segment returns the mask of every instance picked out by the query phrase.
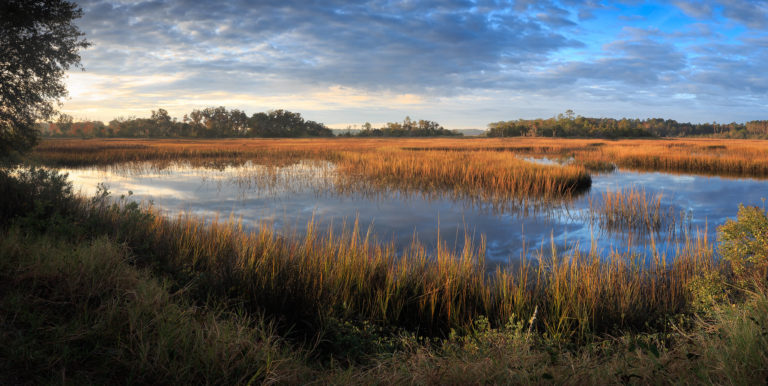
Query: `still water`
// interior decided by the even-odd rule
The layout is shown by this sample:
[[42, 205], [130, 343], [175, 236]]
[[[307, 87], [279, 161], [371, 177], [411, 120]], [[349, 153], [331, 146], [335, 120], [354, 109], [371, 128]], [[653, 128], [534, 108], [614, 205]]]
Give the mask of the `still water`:
[[[403, 249], [416, 237], [425, 246], [434, 247], [440, 239], [450, 247], [461, 248], [465, 233], [479, 241], [484, 236], [489, 261], [501, 263], [518, 259], [522, 253], [532, 254], [539, 250], [549, 251], [553, 243], [559, 250], [596, 248], [603, 253], [613, 250], [647, 253], [651, 248], [663, 256], [672, 257], [680, 239], [699, 230], [706, 232], [712, 241], [716, 240], [717, 227], [736, 215], [739, 203], [763, 206], [763, 199], [768, 197], [768, 180], [740, 179], [659, 173], [644, 173], [621, 170], [605, 174], [593, 174], [593, 183], [589, 191], [565, 203], [550, 204], [533, 211], [533, 204], [494, 205], [443, 194], [352, 188], [338, 182], [333, 165], [325, 163], [303, 163], [274, 169], [252, 164], [214, 168], [192, 167], [183, 163], [160, 169], [149, 164], [102, 168], [64, 169], [77, 190], [88, 195], [94, 194], [99, 183], [106, 184], [114, 198], [132, 192], [128, 199], [152, 203], [168, 216], [186, 212], [208, 219], [238, 219], [247, 227], [257, 227], [265, 221], [286, 232], [301, 232], [312, 218], [318, 225], [339, 227], [357, 220], [363, 231], [370, 228], [378, 241], [393, 243]], [[609, 232], [590, 219], [590, 205], [600, 201], [604, 192], [635, 188], [649, 195], [661, 195], [662, 206], [675, 213], [678, 219], [674, 228], [643, 235], [624, 231]]]

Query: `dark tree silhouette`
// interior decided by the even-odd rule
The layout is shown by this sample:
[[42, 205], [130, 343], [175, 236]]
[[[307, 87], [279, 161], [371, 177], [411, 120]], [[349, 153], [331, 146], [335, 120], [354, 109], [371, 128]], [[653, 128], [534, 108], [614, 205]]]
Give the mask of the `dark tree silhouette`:
[[0, 5], [0, 158], [6, 158], [14, 151], [25, 152], [36, 144], [39, 137], [34, 122], [50, 118], [55, 112], [55, 104], [68, 93], [62, 80], [66, 70], [73, 66], [80, 67], [79, 50], [90, 46], [73, 21], [82, 16], [82, 11], [75, 3], [62, 0], [1, 0]]

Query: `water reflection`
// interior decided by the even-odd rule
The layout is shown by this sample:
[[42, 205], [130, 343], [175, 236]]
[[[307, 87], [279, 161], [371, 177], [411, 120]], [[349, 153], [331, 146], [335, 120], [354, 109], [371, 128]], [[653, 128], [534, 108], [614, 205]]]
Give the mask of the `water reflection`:
[[[631, 246], [633, 251], [647, 252], [652, 245], [662, 255], [673, 256], [678, 244], [677, 239], [698, 228], [705, 229], [713, 240], [718, 225], [735, 216], [739, 203], [762, 206], [762, 199], [768, 196], [768, 181], [621, 171], [609, 174], [594, 175], [591, 190], [582, 196], [557, 202], [513, 201], [497, 202], [475, 199], [450, 192], [430, 192], [387, 190], [366, 186], [363, 180], [356, 187], [339, 180], [332, 164], [321, 162], [302, 162], [284, 167], [269, 167], [248, 163], [211, 169], [178, 164], [160, 170], [148, 164], [119, 167], [76, 169], [63, 170], [84, 194], [95, 194], [98, 183], [105, 182], [116, 196], [132, 191], [134, 200], [151, 201], [165, 213], [171, 215], [184, 211], [207, 218], [236, 216], [247, 226], [256, 226], [263, 221], [273, 222], [277, 228], [301, 230], [312, 217], [321, 225], [340, 227], [357, 219], [363, 228], [371, 226], [377, 239], [404, 249], [415, 235], [427, 246], [435, 246], [439, 239], [451, 246], [461, 249], [465, 233], [486, 238], [488, 259], [502, 262], [517, 259], [524, 251], [529, 254], [554, 242], [560, 250], [572, 248], [624, 251]], [[589, 204], [600, 200], [604, 193], [632, 187], [661, 197], [664, 208], [683, 215], [674, 228], [645, 234], [603, 229], [590, 217]]]

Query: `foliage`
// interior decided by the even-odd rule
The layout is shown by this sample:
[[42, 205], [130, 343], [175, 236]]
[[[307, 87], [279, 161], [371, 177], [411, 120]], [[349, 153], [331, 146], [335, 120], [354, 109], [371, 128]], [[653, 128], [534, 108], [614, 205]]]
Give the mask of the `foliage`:
[[728, 300], [730, 293], [727, 283], [728, 283], [726, 276], [719, 272], [715, 271], [701, 273], [689, 283], [688, 290], [692, 296], [691, 306], [695, 312], [700, 314], [712, 312], [719, 304], [723, 304]]
[[371, 124], [366, 122], [356, 136], [363, 137], [423, 137], [446, 136], [461, 136], [462, 134], [457, 132], [444, 129], [441, 125], [436, 122], [427, 120], [423, 120], [413, 121], [410, 117], [406, 117], [402, 123], [396, 122], [389, 122], [384, 127], [378, 128], [373, 128]]
[[764, 138], [768, 137], [768, 121], [752, 121], [744, 123], [730, 123], [726, 124], [710, 123], [682, 123], [674, 120], [660, 118], [642, 119], [633, 119], [595, 118], [576, 116], [570, 109], [563, 114], [548, 119], [514, 120], [489, 123], [487, 137], [508, 137], [521, 136], [544, 137], [580, 137], [603, 138], [650, 137], [675, 137], [708, 135], [713, 136], [738, 138], [755, 137]]
[[731, 265], [735, 275], [743, 285], [754, 281], [764, 284], [768, 276], [768, 214], [765, 210], [758, 207], [740, 205], [736, 221], [730, 219], [720, 227], [719, 239], [720, 243], [720, 253]]
[[170, 116], [167, 110], [161, 108], [151, 112], [150, 118], [117, 118], [106, 124], [97, 121], [77, 122], [66, 121], [48, 124], [44, 131], [51, 136], [129, 137], [169, 138], [176, 137], [224, 138], [235, 137], [333, 137], [333, 132], [321, 123], [304, 119], [301, 114], [280, 109], [266, 112], [256, 113], [249, 117], [243, 111], [236, 109], [228, 110], [222, 106], [193, 110], [180, 121]]
[[80, 58], [78, 51], [89, 45], [73, 21], [81, 16], [82, 12], [75, 3], [62, 0], [5, 0], [0, 5], [0, 86], [0, 158], [7, 157], [12, 151], [25, 152], [36, 144], [38, 134], [34, 127], [35, 121], [49, 118], [54, 112], [54, 102], [67, 94], [62, 78], [66, 70], [73, 66], [79, 66]]
[[14, 170], [0, 169], [0, 218], [0, 225], [6, 225], [18, 217], [22, 217], [27, 224], [39, 227], [43, 227], [53, 220], [59, 218], [69, 210], [73, 201], [72, 186], [65, 174], [61, 174], [54, 170], [49, 170], [41, 168], [33, 167], [29, 168], [21, 168]]
[[266, 113], [257, 113], [247, 120], [247, 130], [246, 135], [252, 137], [304, 137], [308, 136], [317, 137], [326, 137], [333, 136], [333, 132], [322, 124], [312, 121], [305, 121], [299, 113], [294, 113], [283, 110], [273, 110]]

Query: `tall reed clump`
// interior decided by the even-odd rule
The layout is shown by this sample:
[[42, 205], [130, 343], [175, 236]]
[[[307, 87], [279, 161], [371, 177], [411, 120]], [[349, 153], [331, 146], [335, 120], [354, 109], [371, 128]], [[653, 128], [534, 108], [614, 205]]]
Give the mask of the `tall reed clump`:
[[685, 246], [671, 262], [660, 256], [643, 258], [630, 254], [613, 253], [604, 258], [597, 252], [563, 254], [555, 250], [490, 273], [486, 270], [483, 242], [476, 246], [468, 238], [462, 251], [455, 252], [441, 245], [432, 255], [416, 241], [405, 251], [397, 251], [390, 245], [377, 242], [354, 223], [338, 234], [320, 230], [310, 221], [304, 238], [280, 236], [267, 224], [248, 232], [235, 223], [214, 222], [208, 225], [192, 217], [167, 218], [154, 215], [147, 217], [144, 211], [111, 205], [98, 205], [88, 210], [88, 223], [128, 244], [139, 257], [139, 261], [169, 275], [198, 300], [222, 299], [250, 310], [261, 310], [301, 329], [318, 330], [325, 319], [365, 320], [387, 326], [415, 331], [420, 334], [444, 336], [452, 329], [469, 330], [477, 318], [484, 316], [494, 325], [504, 325], [514, 315], [530, 315], [538, 309], [536, 329], [558, 338], [581, 340], [618, 329], [644, 329], [666, 316], [685, 310], [687, 304], [686, 287], [691, 278], [714, 265], [711, 249], [703, 237], [684, 241]]
[[426, 190], [452, 190], [479, 196], [524, 197], [535, 197], [543, 199], [562, 197], [582, 191], [591, 185], [591, 176], [582, 167], [541, 165], [521, 160], [511, 153], [482, 151], [471, 152], [443, 151], [407, 151], [392, 149], [373, 152], [347, 153], [338, 164], [339, 170], [346, 176], [353, 178], [362, 178], [385, 187]]
[[555, 338], [582, 339], [617, 329], [642, 329], [649, 325], [657, 325], [666, 317], [686, 310], [688, 302], [688, 283], [701, 273], [716, 269], [717, 264], [705, 235], [700, 233], [696, 237], [684, 239], [674, 258], [658, 255], [642, 256], [629, 252], [621, 253], [612, 251], [604, 257], [594, 249], [586, 253], [576, 248], [569, 254], [559, 254], [554, 245], [549, 252], [542, 250], [531, 260], [524, 259], [516, 268], [496, 271], [493, 285], [496, 313], [502, 315], [529, 315], [538, 310], [537, 318], [542, 331]]
[[665, 208], [661, 205], [662, 194], [649, 196], [645, 191], [634, 188], [627, 188], [614, 191], [609, 190], [603, 193], [598, 202], [590, 201], [589, 215], [591, 220], [596, 220], [601, 228], [610, 231], [635, 231], [643, 233], [674, 229], [677, 219], [673, 207]]

